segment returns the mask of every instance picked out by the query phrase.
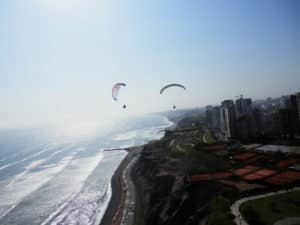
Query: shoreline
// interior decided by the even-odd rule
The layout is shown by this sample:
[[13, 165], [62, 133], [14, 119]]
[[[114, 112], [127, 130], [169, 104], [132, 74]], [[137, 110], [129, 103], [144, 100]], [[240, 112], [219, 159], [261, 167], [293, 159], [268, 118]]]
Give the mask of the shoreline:
[[124, 190], [123, 175], [126, 170], [126, 169], [138, 153], [144, 146], [143, 144], [142, 146], [138, 146], [127, 148], [129, 149], [123, 149], [129, 153], [126, 156], [122, 161], [117, 169], [111, 179], [111, 187], [112, 193], [111, 198], [104, 214], [99, 224], [100, 225], [110, 225], [114, 224], [115, 225], [120, 224], [122, 219], [124, 206], [126, 198], [126, 191]]
[[[126, 198], [126, 191], [124, 190], [123, 175], [126, 169], [133, 160], [137, 154], [138, 154], [143, 150], [144, 146], [148, 144], [149, 142], [139, 146], [135, 146], [123, 149], [122, 150], [129, 152], [122, 161], [113, 175], [111, 179], [111, 189], [112, 193], [111, 198], [103, 216], [99, 224], [100, 225], [117, 225], [121, 224]], [[177, 125], [176, 122], [169, 120], [172, 124], [169, 126], [161, 130], [160, 132], [166, 132], [159, 140], [165, 137], [167, 131], [171, 131], [175, 129]], [[110, 149], [106, 151], [117, 151], [122, 149]], [[131, 174], [131, 168], [129, 172]]]
[[[178, 171], [177, 167], [180, 163], [174, 165], [174, 158], [166, 159], [166, 146], [178, 135], [182, 135], [178, 138], [186, 137], [190, 135], [195, 139], [199, 133], [194, 134], [194, 129], [201, 129], [198, 127], [188, 127], [172, 121], [172, 125], [158, 132], [165, 132], [163, 136], [159, 139], [151, 141], [140, 146], [136, 146], [125, 149], [128, 153], [121, 163], [111, 179], [111, 184], [112, 196], [104, 215], [99, 225], [116, 225], [154, 224], [168, 222], [168, 224], [184, 224], [189, 217], [194, 221], [201, 224], [208, 220], [211, 221], [219, 217], [210, 209], [211, 205], [221, 201], [227, 204], [231, 203], [223, 209], [218, 209], [218, 213], [225, 216], [225, 221], [232, 221], [231, 214], [240, 219], [238, 212], [233, 213], [231, 200], [240, 198], [240, 196], [247, 196], [256, 192], [236, 192], [237, 188], [228, 186], [224, 183], [218, 183], [210, 180], [185, 184], [182, 173], [173, 171]], [[197, 173], [210, 173], [211, 166], [218, 171], [228, 171], [228, 165], [224, 163], [224, 159], [210, 153], [205, 152], [205, 146], [200, 148], [199, 154], [195, 165], [204, 164], [200, 172], [191, 167]], [[263, 190], [268, 190], [269, 186], [265, 186]], [[199, 191], [205, 195], [196, 195]], [[156, 172], [153, 168], [160, 168]], [[183, 202], [187, 208], [183, 209]], [[225, 151], [229, 154], [231, 149]], [[176, 205], [180, 200], [182, 204]], [[199, 130], [202, 136], [203, 130]], [[139, 157], [139, 161], [134, 160]], [[239, 164], [238, 168], [243, 168]], [[182, 166], [185, 160], [182, 160]], [[131, 168], [135, 165], [135, 169]], [[215, 197], [217, 193], [219, 196]]]

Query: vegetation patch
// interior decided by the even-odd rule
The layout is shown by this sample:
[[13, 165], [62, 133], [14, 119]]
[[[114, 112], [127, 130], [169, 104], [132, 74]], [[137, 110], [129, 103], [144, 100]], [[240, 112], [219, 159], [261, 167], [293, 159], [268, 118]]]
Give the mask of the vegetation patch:
[[277, 195], [276, 196], [268, 197], [260, 199], [252, 200], [243, 204], [240, 209], [244, 218], [247, 220], [250, 225], [258, 225], [262, 224], [267, 225], [273, 225], [276, 221], [281, 220], [288, 217], [299, 217], [300, 213], [300, 191], [295, 191], [289, 193]]
[[212, 145], [216, 143], [216, 141], [212, 134], [210, 133], [212, 132], [205, 132], [203, 136], [203, 141], [205, 144]]
[[211, 202], [209, 206], [210, 212], [211, 212], [208, 219], [208, 225], [221, 225], [219, 224], [226, 225], [232, 225], [232, 220], [230, 217], [230, 202], [226, 199], [220, 196], [219, 197], [215, 197]]

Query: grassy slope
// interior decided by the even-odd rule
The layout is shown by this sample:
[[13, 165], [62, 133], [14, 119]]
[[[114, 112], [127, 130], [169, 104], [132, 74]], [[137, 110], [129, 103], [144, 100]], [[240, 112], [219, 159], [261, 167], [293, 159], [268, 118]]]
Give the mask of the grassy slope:
[[206, 132], [204, 135], [204, 138], [203, 138], [206, 142], [206, 144], [210, 144], [209, 145], [217, 143], [216, 142], [216, 141], [210, 132]]
[[240, 209], [244, 217], [249, 221], [249, 218], [246, 216], [249, 215], [249, 209], [254, 211], [254, 212], [263, 223], [267, 225], [271, 225], [275, 222], [279, 220], [283, 219], [287, 217], [295, 217], [300, 216], [300, 191], [295, 191], [293, 192], [279, 195], [250, 201], [243, 204]]
[[228, 200], [222, 197], [216, 197], [210, 204], [210, 211], [211, 213], [208, 220], [208, 224], [211, 225], [218, 225], [222, 224], [223, 225], [230, 225], [232, 224], [232, 220], [229, 216], [230, 210], [230, 204]]

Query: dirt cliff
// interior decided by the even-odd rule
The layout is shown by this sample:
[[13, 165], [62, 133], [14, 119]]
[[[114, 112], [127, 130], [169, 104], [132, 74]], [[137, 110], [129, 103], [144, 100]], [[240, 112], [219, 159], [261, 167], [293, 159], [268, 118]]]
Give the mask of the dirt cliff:
[[195, 167], [195, 163], [203, 166], [198, 166], [203, 171], [211, 169], [207, 165], [207, 158], [203, 156], [203, 160], [194, 160], [189, 163], [181, 157], [173, 157], [168, 147], [173, 134], [169, 134], [160, 141], [153, 142], [145, 146], [140, 158], [133, 169], [132, 174], [137, 190], [137, 200], [136, 223], [138, 225], [186, 225], [201, 224], [205, 219], [207, 215], [208, 205], [210, 201], [220, 190], [220, 186], [215, 183], [211, 182], [189, 183], [184, 175], [191, 169]]

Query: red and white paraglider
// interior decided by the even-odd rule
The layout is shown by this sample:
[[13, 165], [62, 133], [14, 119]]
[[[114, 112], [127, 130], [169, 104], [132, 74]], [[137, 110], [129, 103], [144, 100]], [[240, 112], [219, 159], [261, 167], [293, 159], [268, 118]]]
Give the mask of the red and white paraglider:
[[[121, 87], [126, 87], [126, 84], [124, 83], [117, 83], [113, 85], [112, 92], [112, 97], [114, 101], [118, 101], [118, 97], [119, 93]], [[125, 109], [127, 107], [124, 103], [123, 108]]]

